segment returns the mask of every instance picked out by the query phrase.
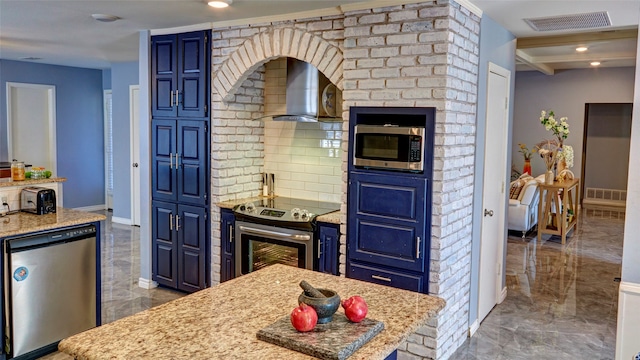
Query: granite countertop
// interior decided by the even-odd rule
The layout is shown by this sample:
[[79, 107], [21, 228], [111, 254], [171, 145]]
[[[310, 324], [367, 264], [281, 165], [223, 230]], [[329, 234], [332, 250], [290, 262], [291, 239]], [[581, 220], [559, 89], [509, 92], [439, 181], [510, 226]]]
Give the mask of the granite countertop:
[[30, 186], [34, 185], [50, 183], [59, 182], [66, 182], [68, 178], [60, 177], [40, 179], [33, 180], [29, 179], [22, 181], [10, 181], [11, 178], [5, 178], [9, 180], [0, 180], [0, 187], [21, 186]]
[[0, 217], [0, 238], [11, 236], [20, 235], [44, 230], [48, 230], [98, 221], [105, 220], [105, 215], [57, 207], [56, 213], [41, 215], [36, 215], [31, 213], [21, 212]]
[[59, 350], [77, 359], [149, 359], [153, 358], [176, 359], [311, 359], [313, 357], [258, 340], [255, 334], [261, 329], [288, 315], [297, 304], [297, 297], [302, 291], [298, 284], [303, 278], [316, 287], [334, 289], [344, 299], [354, 295], [360, 295], [367, 301], [369, 308], [368, 318], [384, 322], [384, 330], [352, 355], [350, 359], [383, 359], [394, 351], [404, 339], [444, 308], [445, 301], [439, 298], [423, 294], [278, 264], [228, 281], [221, 284], [139, 313], [67, 338], [60, 342]]
[[[232, 210], [236, 205], [238, 205], [263, 199], [263, 197], [251, 197], [253, 198], [248, 198], [236, 200], [232, 200], [221, 202], [216, 204], [219, 208]], [[336, 224], [341, 224], [341, 211], [337, 211], [319, 216], [316, 219], [317, 222], [320, 222]]]

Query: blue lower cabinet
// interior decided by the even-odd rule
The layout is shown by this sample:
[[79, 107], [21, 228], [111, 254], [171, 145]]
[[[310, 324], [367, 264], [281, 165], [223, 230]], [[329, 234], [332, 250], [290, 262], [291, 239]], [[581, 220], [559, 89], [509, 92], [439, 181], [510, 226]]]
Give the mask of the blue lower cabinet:
[[221, 209], [221, 221], [220, 225], [221, 241], [221, 277], [220, 282], [222, 282], [235, 278], [235, 248], [234, 241], [235, 217], [232, 211], [228, 209]]
[[367, 281], [409, 290], [428, 293], [428, 286], [431, 210], [431, 184], [429, 179], [423, 176], [392, 175], [362, 171], [352, 171], [349, 176], [348, 187], [348, 203], [347, 276]]
[[316, 251], [316, 258], [318, 262], [317, 269], [320, 272], [336, 275], [339, 273], [338, 268], [339, 234], [339, 225], [328, 223], [318, 223], [318, 245]]
[[420, 273], [416, 273], [404, 272], [396, 269], [382, 268], [367, 264], [351, 262], [348, 267], [348, 272], [347, 277], [407, 290], [426, 293], [428, 277]]
[[208, 287], [209, 257], [207, 222], [207, 208], [152, 200], [152, 279], [161, 285], [188, 292], [194, 292]]

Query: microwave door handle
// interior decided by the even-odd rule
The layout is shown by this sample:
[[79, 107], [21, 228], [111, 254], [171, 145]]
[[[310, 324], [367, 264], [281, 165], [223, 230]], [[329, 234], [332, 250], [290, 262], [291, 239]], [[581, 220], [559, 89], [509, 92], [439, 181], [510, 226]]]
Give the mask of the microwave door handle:
[[241, 231], [255, 235], [267, 236], [271, 236], [288, 239], [301, 240], [308, 241], [312, 238], [308, 235], [296, 234], [291, 234], [280, 232], [249, 227], [241, 225], [239, 227]]

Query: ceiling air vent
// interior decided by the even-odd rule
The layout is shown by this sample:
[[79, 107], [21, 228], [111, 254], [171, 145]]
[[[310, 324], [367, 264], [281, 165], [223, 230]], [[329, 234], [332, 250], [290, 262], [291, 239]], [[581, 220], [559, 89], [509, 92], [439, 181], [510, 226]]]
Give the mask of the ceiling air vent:
[[523, 19], [530, 27], [536, 31], [550, 31], [565, 30], [588, 29], [607, 27], [611, 26], [611, 22], [607, 11], [597, 12], [580, 14], [566, 15], [550, 17]]

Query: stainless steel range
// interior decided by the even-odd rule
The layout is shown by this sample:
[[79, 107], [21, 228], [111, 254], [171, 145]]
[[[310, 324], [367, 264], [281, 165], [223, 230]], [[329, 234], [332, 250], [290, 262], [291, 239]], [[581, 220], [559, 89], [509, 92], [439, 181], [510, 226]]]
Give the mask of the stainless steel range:
[[236, 219], [235, 225], [236, 253], [236, 275], [242, 275], [276, 263], [314, 270], [314, 250], [319, 242], [315, 236], [315, 217], [339, 210], [341, 204], [326, 202], [279, 197], [275, 197], [242, 204], [233, 208]]

